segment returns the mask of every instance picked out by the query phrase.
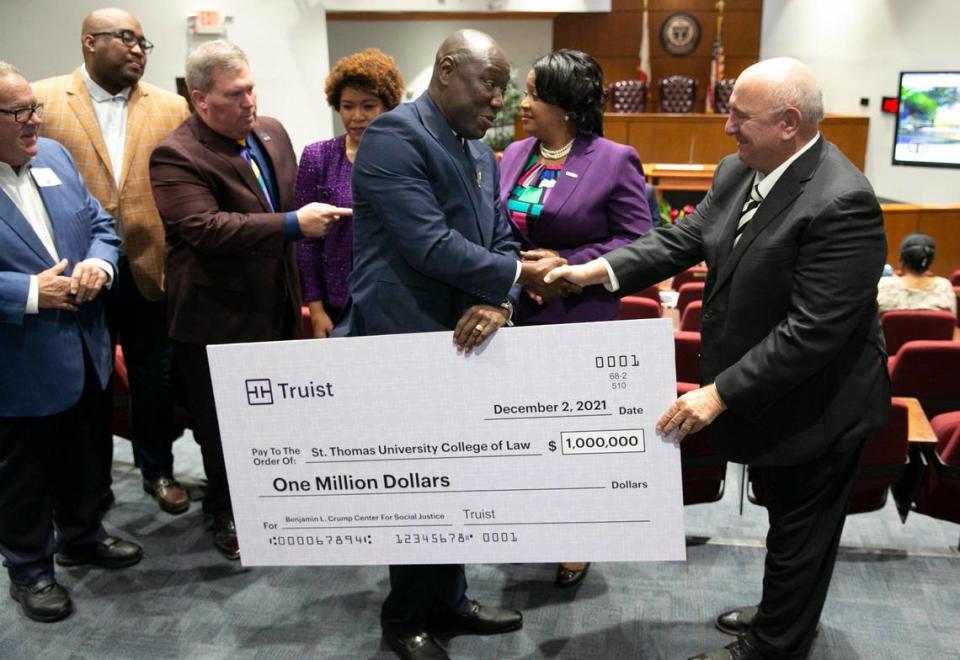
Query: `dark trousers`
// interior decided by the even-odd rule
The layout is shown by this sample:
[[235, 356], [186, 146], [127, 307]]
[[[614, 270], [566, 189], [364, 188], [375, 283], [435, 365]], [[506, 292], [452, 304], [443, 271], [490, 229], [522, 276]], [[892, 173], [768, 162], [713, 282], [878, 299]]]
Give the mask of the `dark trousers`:
[[381, 621], [383, 628], [402, 634], [423, 631], [432, 611], [463, 612], [469, 607], [465, 594], [467, 587], [463, 564], [450, 565], [393, 565], [389, 566], [391, 591], [382, 606]]
[[231, 511], [231, 502], [213, 393], [205, 345], [180, 342], [171, 339], [175, 361], [179, 370], [191, 417], [194, 437], [200, 447], [207, 481], [207, 486], [203, 501], [203, 511], [211, 515]]
[[829, 587], [863, 445], [861, 441], [848, 450], [830, 453], [800, 466], [751, 468], [761, 473], [766, 494], [769, 522], [762, 598], [747, 639], [762, 653], [772, 658], [804, 658], [809, 652]]
[[[104, 296], [107, 320], [112, 342], [121, 344], [128, 373], [130, 396], [130, 416], [133, 450], [144, 479], [149, 480], [173, 476], [173, 461], [172, 444], [177, 435], [174, 422], [174, 393], [172, 375], [172, 351], [167, 333], [166, 300], [150, 301], [143, 297], [136, 285], [126, 258], [122, 256], [114, 286]], [[108, 427], [112, 425], [112, 406], [108, 397], [107, 409]], [[112, 448], [112, 431], [109, 435]]]
[[54, 574], [53, 555], [56, 550], [76, 551], [105, 539], [107, 535], [101, 524], [100, 504], [102, 483], [103, 445], [96, 413], [105, 394], [100, 387], [89, 359], [85, 359], [85, 384], [80, 400], [66, 411], [43, 417], [0, 417], [0, 549], [12, 582], [27, 584]]

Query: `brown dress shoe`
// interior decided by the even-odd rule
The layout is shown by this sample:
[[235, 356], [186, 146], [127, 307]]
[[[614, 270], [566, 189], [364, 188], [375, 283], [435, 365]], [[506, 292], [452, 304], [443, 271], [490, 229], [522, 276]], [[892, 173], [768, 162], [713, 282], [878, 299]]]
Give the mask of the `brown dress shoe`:
[[214, 520], [212, 529], [214, 536], [214, 545], [218, 551], [222, 554], [229, 560], [238, 560], [240, 557], [240, 552], [235, 523], [232, 513], [220, 513], [214, 515]]
[[182, 485], [173, 478], [162, 477], [152, 481], [143, 480], [143, 488], [145, 492], [155, 497], [157, 503], [162, 510], [171, 514], [180, 514], [188, 510], [190, 502], [189, 492]]

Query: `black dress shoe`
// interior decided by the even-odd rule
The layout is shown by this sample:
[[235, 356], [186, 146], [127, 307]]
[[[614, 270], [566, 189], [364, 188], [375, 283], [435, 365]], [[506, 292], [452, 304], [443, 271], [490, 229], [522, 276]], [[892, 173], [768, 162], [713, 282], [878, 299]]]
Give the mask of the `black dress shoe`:
[[10, 584], [10, 596], [19, 603], [25, 615], [32, 620], [43, 622], [53, 622], [61, 620], [71, 614], [73, 610], [73, 605], [68, 592], [51, 577], [45, 577], [32, 584]]
[[758, 610], [756, 606], [744, 606], [722, 613], [716, 618], [715, 623], [717, 629], [727, 634], [736, 636], [747, 632]]
[[231, 513], [215, 514], [212, 530], [214, 535], [213, 542], [215, 547], [223, 556], [229, 560], [238, 560], [240, 557], [240, 552], [234, 517]]
[[562, 564], [558, 565], [556, 576], [556, 584], [561, 587], [571, 587], [576, 585], [583, 581], [589, 571], [590, 563], [586, 563], [582, 569], [571, 569], [566, 567]]
[[406, 660], [449, 660], [449, 656], [443, 647], [430, 635], [425, 631], [403, 634], [383, 630], [383, 637], [388, 646], [400, 657]]
[[190, 497], [187, 489], [174, 479], [169, 477], [161, 477], [152, 481], [143, 479], [143, 491], [153, 496], [161, 509], [170, 514], [176, 515], [187, 511], [190, 504]]
[[741, 636], [734, 642], [721, 649], [691, 657], [687, 660], [768, 660], [770, 659], [762, 654], [747, 641], [745, 637]]
[[486, 635], [507, 632], [522, 628], [523, 622], [522, 613], [516, 610], [499, 608], [490, 606], [482, 606], [476, 601], [471, 600], [467, 611], [463, 613], [437, 613], [428, 624], [428, 628]]
[[138, 544], [109, 535], [103, 542], [98, 543], [91, 547], [72, 552], [60, 552], [56, 557], [56, 561], [59, 565], [68, 567], [83, 565], [94, 565], [103, 568], [121, 568], [131, 566], [139, 562], [142, 558], [142, 548]]

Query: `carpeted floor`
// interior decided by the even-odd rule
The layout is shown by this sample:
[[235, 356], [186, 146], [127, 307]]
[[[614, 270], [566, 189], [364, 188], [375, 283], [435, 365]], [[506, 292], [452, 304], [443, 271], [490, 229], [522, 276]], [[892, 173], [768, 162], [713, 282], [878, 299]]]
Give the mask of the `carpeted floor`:
[[[140, 540], [147, 556], [139, 565], [125, 570], [58, 569], [58, 577], [73, 593], [77, 611], [63, 623], [41, 624], [25, 619], [11, 599], [0, 611], [0, 658], [234, 659], [392, 658], [379, 639], [378, 610], [387, 588], [385, 567], [247, 568], [224, 560], [213, 549], [197, 502], [181, 517], [162, 513], [142, 491], [127, 441], [117, 440], [115, 456], [115, 505], [106, 518], [109, 529]], [[713, 616], [728, 607], [757, 602], [760, 588], [766, 511], [747, 502], [739, 516], [739, 468], [730, 467], [727, 493], [721, 502], [685, 508], [688, 562], [596, 564], [578, 591], [560, 590], [553, 586], [554, 565], [474, 565], [467, 568], [471, 596], [483, 602], [517, 607], [525, 613], [522, 631], [494, 637], [462, 636], [447, 640], [451, 654], [458, 658], [681, 659], [731, 641], [713, 628]], [[892, 505], [881, 511], [849, 517], [839, 560], [812, 659], [865, 659], [960, 658], [960, 553], [956, 550], [960, 526], [914, 515], [902, 526]], [[189, 435], [176, 443], [177, 475], [196, 485], [203, 478], [198, 450]]]

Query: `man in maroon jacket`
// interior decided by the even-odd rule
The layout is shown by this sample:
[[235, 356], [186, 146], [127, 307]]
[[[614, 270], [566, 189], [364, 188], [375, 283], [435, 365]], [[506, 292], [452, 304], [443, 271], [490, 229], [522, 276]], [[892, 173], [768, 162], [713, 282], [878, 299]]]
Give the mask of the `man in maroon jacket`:
[[151, 184], [167, 237], [166, 274], [169, 332], [193, 420], [194, 436], [200, 445], [208, 484], [202, 509], [213, 518], [214, 546], [229, 559], [240, 558], [206, 354], [208, 344], [292, 339], [295, 335], [300, 305], [292, 242], [304, 237], [323, 237], [333, 222], [352, 211], [314, 202], [293, 211], [296, 159], [288, 135], [278, 120], [257, 116], [254, 83], [244, 52], [224, 40], [203, 44], [189, 55], [186, 66], [186, 80], [196, 112], [156, 147], [150, 159]]

